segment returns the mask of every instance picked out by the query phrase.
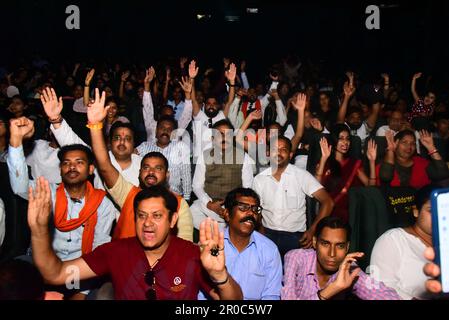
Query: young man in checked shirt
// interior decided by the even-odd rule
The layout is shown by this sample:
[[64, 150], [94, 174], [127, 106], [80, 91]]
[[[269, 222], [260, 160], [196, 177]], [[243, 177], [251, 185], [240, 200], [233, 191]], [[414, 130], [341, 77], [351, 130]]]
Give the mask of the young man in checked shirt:
[[364, 300], [401, 300], [400, 296], [395, 291], [365, 274], [355, 263], [357, 259], [361, 258], [364, 254], [360, 252], [348, 253], [351, 230], [349, 225], [336, 217], [325, 217], [318, 223], [313, 241], [313, 249], [298, 249], [289, 251], [285, 256], [284, 279], [284, 286], [281, 292], [281, 300], [326, 300], [333, 299], [337, 300], [348, 299], [352, 295]]

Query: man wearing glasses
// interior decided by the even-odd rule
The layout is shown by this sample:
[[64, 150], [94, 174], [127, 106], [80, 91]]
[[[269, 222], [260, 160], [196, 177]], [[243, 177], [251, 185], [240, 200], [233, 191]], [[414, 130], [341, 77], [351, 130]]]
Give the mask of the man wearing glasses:
[[51, 194], [48, 181], [41, 177], [38, 181], [34, 192], [30, 187], [29, 194], [28, 221], [32, 234], [33, 260], [47, 283], [57, 285], [106, 275], [110, 276], [114, 289], [115, 299], [126, 300], [153, 300], [157, 299], [172, 300], [194, 300], [201, 291], [215, 299], [242, 299], [242, 292], [240, 287], [228, 273], [225, 266], [224, 248], [224, 233], [219, 231], [218, 223], [208, 219], [200, 225], [200, 247], [177, 237], [170, 232], [176, 224], [178, 217], [177, 211], [178, 201], [171, 191], [162, 186], [153, 186], [139, 192], [134, 199], [136, 237], [127, 238], [108, 243], [77, 259], [62, 262], [52, 251], [48, 227], [51, 207]]
[[[256, 231], [260, 224], [262, 209], [260, 205], [260, 199], [256, 192], [248, 188], [236, 188], [227, 194], [224, 203], [224, 218], [228, 225], [224, 230], [224, 251], [226, 259], [226, 267], [228, 271], [239, 285], [241, 286], [243, 294], [245, 300], [279, 300], [280, 298], [282, 275], [282, 267], [281, 258], [277, 246], [268, 238]], [[205, 297], [200, 293], [199, 299], [203, 299]]]

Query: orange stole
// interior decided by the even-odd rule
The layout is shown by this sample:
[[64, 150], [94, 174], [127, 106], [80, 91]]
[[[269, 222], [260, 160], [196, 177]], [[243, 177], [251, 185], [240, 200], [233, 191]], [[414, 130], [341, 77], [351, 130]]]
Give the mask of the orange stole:
[[[112, 238], [114, 240], [122, 239], [136, 236], [135, 215], [133, 206], [135, 197], [142, 189], [135, 186], [134, 185], [128, 194], [121, 211], [119, 219], [115, 227]], [[177, 211], [179, 211], [182, 198], [180, 195], [173, 193], [176, 197], [178, 201]]]
[[67, 220], [68, 212], [68, 203], [63, 183], [60, 184], [56, 192], [56, 198], [54, 220], [55, 226], [59, 231], [64, 232], [72, 231], [84, 224], [84, 228], [82, 236], [82, 254], [86, 254], [92, 252], [95, 232], [95, 228], [98, 218], [97, 209], [102, 202], [106, 192], [102, 190], [94, 189], [90, 182], [86, 182], [85, 204], [83, 208], [80, 212], [78, 218]]

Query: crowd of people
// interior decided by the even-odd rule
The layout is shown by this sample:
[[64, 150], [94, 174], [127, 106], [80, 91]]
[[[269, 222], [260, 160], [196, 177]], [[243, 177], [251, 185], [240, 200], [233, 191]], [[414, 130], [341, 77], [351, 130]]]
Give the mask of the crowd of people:
[[[145, 66], [98, 63], [53, 64], [40, 57], [19, 65], [0, 67], [0, 165], [3, 170], [0, 199], [0, 299], [169, 299], [325, 300], [336, 299], [389, 300], [438, 298], [442, 287], [436, 279], [440, 269], [433, 262], [430, 194], [432, 189], [449, 186], [449, 116], [447, 92], [435, 92], [428, 80], [420, 95], [422, 73], [414, 74], [407, 85], [385, 73], [371, 83], [351, 70], [333, 80], [323, 78], [293, 55], [271, 66], [263, 79], [253, 79], [246, 66], [252, 62], [224, 57], [222, 68], [211, 68], [186, 57]], [[372, 214], [359, 209], [352, 192], [379, 195], [386, 210]], [[363, 238], [368, 229], [377, 234], [367, 246], [351, 240]], [[411, 199], [408, 208], [396, 206], [393, 196]], [[29, 235], [24, 245], [13, 243], [18, 234]], [[388, 222], [379, 230], [375, 224], [383, 219]], [[370, 265], [364, 272], [361, 261]]]

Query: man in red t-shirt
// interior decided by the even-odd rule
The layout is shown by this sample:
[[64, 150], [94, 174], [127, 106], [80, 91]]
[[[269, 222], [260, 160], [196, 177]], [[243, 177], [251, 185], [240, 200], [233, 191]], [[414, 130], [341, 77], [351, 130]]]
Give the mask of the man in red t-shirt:
[[212, 227], [210, 218], [201, 224], [200, 233], [200, 247], [174, 236], [169, 232], [177, 223], [177, 198], [163, 186], [153, 186], [138, 193], [134, 201], [137, 237], [124, 239], [102, 245], [92, 252], [74, 260], [62, 262], [55, 254], [51, 246], [48, 227], [51, 205], [51, 199], [48, 181], [41, 177], [37, 182], [35, 191], [29, 190], [28, 222], [32, 233], [33, 260], [48, 284], [59, 285], [69, 282], [77, 275], [80, 280], [106, 275], [111, 277], [116, 299], [152, 300], [157, 299], [196, 299], [200, 290], [215, 299], [223, 299], [227, 300], [243, 298], [241, 288], [227, 272], [225, 265], [223, 232], [219, 232], [218, 223], [214, 221]]

